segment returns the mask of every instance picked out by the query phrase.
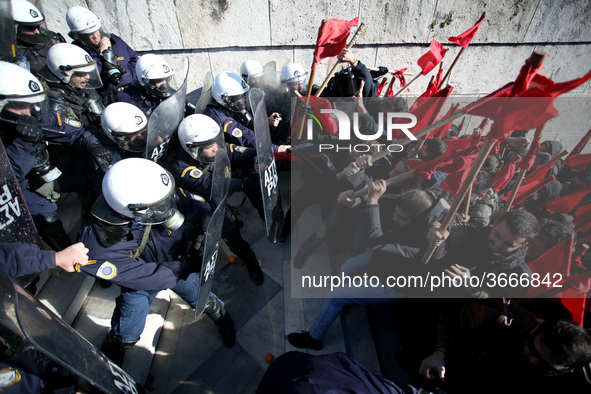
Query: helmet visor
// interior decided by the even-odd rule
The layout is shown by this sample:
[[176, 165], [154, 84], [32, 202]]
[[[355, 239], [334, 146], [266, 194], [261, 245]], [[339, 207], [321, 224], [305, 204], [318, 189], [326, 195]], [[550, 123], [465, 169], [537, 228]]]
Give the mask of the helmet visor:
[[248, 107], [248, 100], [247, 93], [242, 93], [242, 94], [230, 96], [224, 94], [222, 97], [225, 107], [232, 111], [236, 112], [240, 112], [245, 111]]
[[63, 72], [65, 80], [68, 81], [71, 86], [76, 89], [96, 89], [102, 87], [102, 82], [95, 62], [93, 61], [90, 63], [80, 65], [64, 66], [60, 67]]
[[164, 78], [156, 79], [150, 79], [146, 85], [146, 89], [153, 95], [157, 97], [161, 97], [165, 98], [171, 96], [173, 89], [170, 82], [171, 82], [172, 76]]
[[121, 149], [132, 152], [146, 152], [147, 146], [147, 128], [148, 130], [147, 123], [145, 127], [135, 132], [129, 133], [131, 132], [111, 131], [111, 135], [113, 139], [118, 145]]
[[222, 133], [220, 132], [216, 137], [206, 141], [194, 142], [186, 142], [186, 151], [190, 154], [192, 158], [200, 162], [205, 163], [214, 163], [216, 154], [218, 150], [225, 149], [225, 143], [224, 138]]
[[2, 112], [9, 111], [14, 114], [21, 115], [38, 117], [40, 118], [42, 113], [50, 113], [49, 104], [45, 90], [41, 90], [37, 93], [29, 95], [13, 95], [5, 96], [3, 100], [0, 101], [0, 109]]
[[137, 203], [139, 204], [129, 204], [127, 207], [131, 213], [133, 218], [137, 223], [144, 224], [160, 224], [166, 222], [177, 213], [174, 195], [175, 188], [174, 185], [174, 180], [169, 173], [169, 177], [172, 183], [172, 186], [168, 194], [163, 198], [155, 203], [149, 204]]

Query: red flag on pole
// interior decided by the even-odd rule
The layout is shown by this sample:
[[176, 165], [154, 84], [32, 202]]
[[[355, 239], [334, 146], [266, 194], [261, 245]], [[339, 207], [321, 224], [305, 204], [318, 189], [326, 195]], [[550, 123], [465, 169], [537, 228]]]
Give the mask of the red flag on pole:
[[591, 204], [587, 204], [579, 207], [576, 211], [574, 216], [575, 216], [574, 224], [576, 232], [583, 234], [587, 233], [591, 227]]
[[477, 32], [480, 25], [486, 17], [484, 12], [481, 17], [474, 26], [458, 36], [448, 38], [449, 41], [455, 43], [459, 45], [463, 48], [467, 48], [469, 44]]
[[570, 154], [569, 156], [572, 156], [579, 155], [582, 151], [591, 137], [591, 129], [589, 129], [589, 130], [586, 134], [577, 144], [573, 149]]
[[591, 163], [591, 154], [586, 154], [580, 155], [582, 154], [572, 155], [572, 152], [564, 161], [564, 165], [576, 171], [582, 171], [586, 170]]
[[336, 56], [340, 55], [347, 44], [347, 40], [349, 36], [351, 27], [358, 25], [358, 18], [355, 18], [350, 21], [339, 19], [330, 19], [325, 21], [318, 30], [318, 34], [316, 46], [314, 53], [315, 62], [319, 62], [324, 58]]
[[542, 125], [536, 129], [533, 139], [532, 143], [531, 143], [527, 153], [522, 159], [519, 163], [519, 168], [523, 171], [529, 171], [533, 165], [535, 160], [536, 156], [540, 149], [543, 127]]
[[430, 180], [432, 175], [435, 171], [440, 171], [448, 173], [453, 173], [459, 171], [464, 171], [467, 166], [468, 170], [480, 149], [476, 146], [470, 146], [472, 147], [458, 151], [454, 151], [448, 148], [446, 152], [440, 157], [436, 159], [427, 161], [403, 159], [410, 169], [413, 170], [414, 174]]
[[553, 199], [547, 202], [546, 208], [549, 212], [562, 213], [568, 213], [572, 212], [585, 196], [591, 192], [591, 186], [588, 186], [572, 193], [559, 197]]
[[575, 289], [569, 288], [562, 292], [557, 295], [557, 297], [560, 297], [561, 302], [566, 309], [571, 313], [573, 321], [581, 326], [585, 325], [584, 324], [584, 319], [586, 303], [586, 296], [581, 296]]
[[490, 187], [497, 192], [498, 192], [505, 188], [514, 176], [516, 167], [516, 161], [512, 160], [502, 168], [497, 175], [494, 176], [493, 181], [493, 185]]
[[[558, 278], [558, 274], [563, 281], [570, 274], [570, 268], [574, 238], [570, 237], [565, 239], [553, 247], [541, 256], [527, 265], [532, 270], [532, 274], [539, 274], [540, 286], [536, 287], [530, 287], [526, 297], [533, 298], [553, 288], [544, 283], [554, 284]], [[545, 281], [542, 280], [549, 274], [549, 280]]]
[[[387, 82], [387, 78], [383, 78], [376, 90], [376, 92], [377, 96], [381, 96], [382, 91], [385, 86]], [[391, 77], [394, 78], [394, 76]]]
[[[309, 106], [312, 112], [308, 112], [308, 117], [312, 119], [313, 123], [317, 125], [319, 129], [332, 135], [336, 135], [338, 128], [338, 124], [332, 115], [327, 113], [321, 113], [320, 109], [333, 109], [329, 101], [322, 97], [310, 96], [309, 101]], [[298, 116], [291, 130], [298, 130], [299, 124], [305, 119], [301, 116]], [[302, 102], [304, 101], [304, 97], [297, 98]]]
[[421, 67], [422, 71], [422, 75], [426, 75], [439, 64], [444, 57], [447, 51], [440, 43], [435, 40], [433, 40], [430, 45], [430, 50], [418, 59], [417, 64]]
[[[543, 171], [531, 177], [526, 177], [520, 186], [514, 199], [512, 206], [517, 206], [526, 200], [530, 196], [534, 193], [542, 188], [554, 180], [555, 180], [555, 176], [545, 177]], [[503, 197], [502, 201], [508, 201], [509, 195]]]
[[449, 174], [441, 186], [442, 189], [449, 191], [452, 195], [456, 196], [460, 190], [469, 173], [472, 166], [476, 158], [476, 155], [471, 155], [466, 157], [465, 156], [464, 167], [460, 170]]

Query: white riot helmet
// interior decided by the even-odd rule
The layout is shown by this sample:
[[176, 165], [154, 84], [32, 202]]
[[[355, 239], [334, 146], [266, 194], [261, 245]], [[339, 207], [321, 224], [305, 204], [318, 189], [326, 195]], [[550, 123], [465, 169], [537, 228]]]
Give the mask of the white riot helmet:
[[38, 27], [44, 20], [44, 17], [37, 7], [28, 1], [26, 0], [11, 0], [12, 11], [12, 15], [15, 22], [20, 25], [29, 25]]
[[63, 43], [59, 43], [52, 46], [49, 50], [47, 56], [47, 65], [52, 74], [61, 81], [79, 89], [86, 88], [96, 89], [102, 86], [102, 82], [95, 61], [84, 49], [72, 44]]
[[69, 8], [66, 14], [66, 21], [70, 30], [70, 32], [79, 37], [81, 35], [90, 34], [100, 29], [103, 21], [87, 8], [80, 6], [75, 6], [70, 8]]
[[194, 114], [185, 118], [180, 124], [178, 130], [178, 135], [179, 141], [183, 149], [194, 159], [201, 162], [212, 163], [215, 161], [215, 152], [219, 149], [225, 149], [225, 142], [219, 126], [213, 119], [208, 116], [201, 114]]
[[240, 72], [242, 77], [248, 84], [253, 85], [257, 85], [264, 75], [265, 71], [262, 65], [258, 62], [250, 59], [243, 62], [240, 68]]
[[288, 88], [298, 90], [301, 94], [305, 87], [305, 83], [308, 74], [303, 67], [298, 64], [290, 62], [284, 65], [281, 71], [280, 76], [281, 83], [284, 83]]
[[136, 64], [136, 73], [139, 83], [146, 88], [147, 92], [157, 97], [169, 97], [172, 93], [172, 88], [170, 84], [170, 81], [175, 72], [173, 68], [162, 56], [154, 54], [145, 54], [139, 58]]
[[102, 127], [106, 135], [122, 149], [131, 152], [146, 152], [147, 142], [147, 130], [148, 122], [144, 113], [138, 108], [130, 103], [122, 102], [116, 102], [107, 106], [103, 111], [101, 115], [101, 121]]
[[103, 179], [102, 186], [103, 195], [93, 206], [92, 212], [95, 217], [113, 224], [125, 224], [121, 219], [116, 223], [117, 217], [109, 214], [106, 204], [109, 208], [125, 218], [129, 218], [141, 224], [161, 224], [173, 230], [179, 229], [185, 219], [175, 206], [175, 183], [171, 174], [155, 162], [140, 158], [128, 158], [115, 163], [106, 173]]
[[228, 72], [222, 72], [214, 78], [212, 89], [212, 96], [216, 102], [234, 112], [241, 112], [246, 111], [246, 94], [250, 88], [246, 82], [237, 74]]
[[0, 113], [5, 114], [5, 109], [15, 112], [22, 112], [21, 110], [27, 108], [31, 109], [31, 116], [40, 115], [42, 110], [47, 110], [48, 106], [47, 95], [40, 81], [33, 74], [16, 64], [0, 61]]

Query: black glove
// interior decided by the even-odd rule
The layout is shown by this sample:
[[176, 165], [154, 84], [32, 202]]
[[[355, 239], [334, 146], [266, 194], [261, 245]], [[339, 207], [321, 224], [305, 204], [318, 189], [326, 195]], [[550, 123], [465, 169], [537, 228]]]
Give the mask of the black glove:
[[105, 148], [99, 142], [90, 146], [89, 152], [93, 159], [95, 164], [95, 169], [101, 168], [100, 169], [106, 172], [113, 160], [113, 157], [111, 152]]
[[30, 116], [24, 115], [20, 115], [16, 120], [16, 132], [18, 137], [25, 142], [33, 144], [39, 141], [39, 140], [43, 134], [43, 125], [37, 118]]

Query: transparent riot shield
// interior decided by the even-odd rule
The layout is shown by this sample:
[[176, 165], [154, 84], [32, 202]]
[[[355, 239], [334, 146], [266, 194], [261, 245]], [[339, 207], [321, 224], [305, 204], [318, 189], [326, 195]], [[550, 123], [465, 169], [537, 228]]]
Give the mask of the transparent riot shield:
[[98, 390], [105, 393], [140, 393], [144, 390], [126, 373], [95, 348], [60, 318], [4, 274], [0, 272], [0, 302], [2, 306], [0, 313], [0, 329], [4, 339], [16, 339], [16, 344], [9, 343], [12, 349], [19, 352], [24, 350], [31, 345], [47, 357], [72, 373], [78, 386], [85, 392], [92, 392], [88, 389]]
[[15, 242], [28, 243], [38, 243], [38, 234], [35, 226], [17, 181], [15, 177], [4, 147], [0, 141], [0, 242], [7, 243]]
[[198, 294], [195, 309], [195, 314], [198, 318], [204, 311], [213, 282], [214, 272], [218, 254], [219, 244], [226, 207], [226, 203], [231, 177], [231, 168], [226, 149], [217, 151], [213, 168], [213, 178], [210, 201], [213, 207], [215, 208], [208, 225], [205, 236], [203, 256]]
[[189, 63], [188, 58], [185, 58], [185, 72], [183, 82], [178, 90], [170, 97], [163, 101], [154, 109], [149, 118], [148, 123], [147, 151], [146, 158], [155, 162], [161, 162], [165, 160], [169, 148], [170, 140], [177, 129], [185, 114], [187, 85], [187, 78], [189, 70]]
[[264, 99], [264, 93], [258, 89], [251, 89], [249, 92], [249, 100], [254, 117], [254, 125], [258, 165], [263, 202], [267, 235], [270, 242], [275, 242], [277, 234], [281, 231], [283, 225], [284, 217], [280, 196], [278, 184], [278, 177], [274, 154], [272, 146], [267, 114]]
[[195, 114], [202, 114], [207, 106], [210, 102], [212, 98], [212, 94], [213, 76], [211, 72], [207, 72], [204, 78], [204, 81], [202, 87], [201, 94], [195, 106]]
[[16, 55], [16, 32], [15, 25], [12, 15], [11, 0], [0, 0], [0, 60], [11, 62], [13, 62]]

